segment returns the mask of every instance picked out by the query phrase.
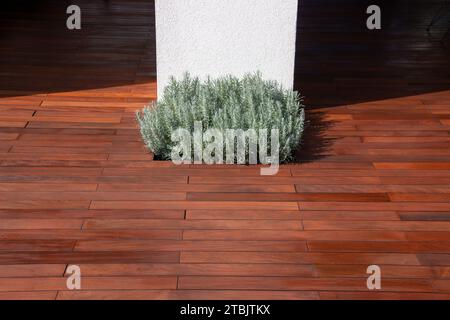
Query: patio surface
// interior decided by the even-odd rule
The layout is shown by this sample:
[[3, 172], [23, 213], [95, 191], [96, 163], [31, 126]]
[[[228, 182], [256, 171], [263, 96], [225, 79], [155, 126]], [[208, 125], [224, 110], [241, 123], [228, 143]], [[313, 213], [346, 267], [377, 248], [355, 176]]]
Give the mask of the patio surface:
[[[450, 299], [450, 103], [448, 54], [435, 42], [430, 42], [421, 34], [395, 33], [401, 43], [409, 43], [399, 48], [376, 35], [372, 45], [384, 44], [384, 53], [363, 50], [347, 59], [349, 54], [337, 48], [333, 55], [320, 54], [318, 38], [332, 51], [347, 35], [335, 33], [329, 36], [325, 25], [316, 30], [315, 40], [308, 41], [308, 27], [299, 51], [317, 62], [316, 68], [299, 60], [296, 84], [307, 98], [309, 126], [296, 164], [282, 165], [277, 176], [260, 177], [258, 167], [234, 166], [176, 166], [169, 162], [154, 161], [142, 144], [134, 119], [134, 112], [155, 97], [155, 64], [151, 1], [110, 1], [108, 11], [102, 1], [86, 1], [84, 14], [88, 27], [76, 34], [48, 23], [37, 25], [23, 20], [11, 25], [16, 16], [28, 17], [21, 9], [12, 7], [8, 13], [9, 23], [0, 23], [0, 29], [11, 33], [0, 48], [0, 234], [0, 299], [23, 298], [50, 299], [362, 299]], [[68, 291], [64, 274], [68, 264], [81, 266], [82, 291]], [[366, 286], [368, 265], [380, 265], [382, 273], [382, 291], [369, 291]], [[51, 0], [43, 8], [46, 17], [59, 17]], [[430, 13], [420, 8], [408, 12], [414, 19]], [[314, 17], [312, 5], [304, 8], [304, 22]], [[364, 63], [369, 55], [379, 59]]]

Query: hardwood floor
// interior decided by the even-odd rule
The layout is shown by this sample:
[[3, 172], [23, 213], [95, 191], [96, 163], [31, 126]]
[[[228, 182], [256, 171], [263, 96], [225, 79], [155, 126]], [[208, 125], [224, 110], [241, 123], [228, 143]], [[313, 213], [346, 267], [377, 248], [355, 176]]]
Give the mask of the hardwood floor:
[[447, 4], [446, 10], [448, 14], [440, 20], [427, 32], [427, 27], [442, 2], [441, 0], [379, 0], [375, 3], [381, 8], [381, 30], [368, 30], [366, 26], [366, 9], [375, 2], [369, 0], [343, 0], [337, 5], [327, 0], [302, 0], [299, 5], [296, 62], [296, 87], [304, 96], [309, 107], [338, 106], [434, 92], [448, 90], [449, 81], [448, 72], [449, 64], [450, 36], [443, 42], [439, 41], [447, 30], [449, 9]]
[[[351, 1], [338, 6], [325, 6], [326, 1], [303, 1], [301, 6], [296, 81], [306, 98], [310, 123], [296, 163], [282, 166], [275, 177], [260, 176], [258, 168], [242, 166], [175, 166], [168, 162], [154, 161], [142, 144], [134, 119], [134, 111], [155, 98], [156, 83], [152, 0], [78, 1], [83, 11], [83, 30], [75, 33], [65, 30], [65, 1], [25, 1], [10, 2], [0, 16], [0, 299], [450, 299], [450, 69], [448, 48], [427, 36], [424, 27], [438, 2], [417, 1], [417, 6], [388, 5], [386, 30], [374, 37], [355, 28], [360, 6]], [[81, 266], [82, 291], [69, 291], [66, 286], [65, 269], [72, 264]], [[367, 266], [376, 264], [382, 268], [382, 290], [374, 292], [366, 289]]]

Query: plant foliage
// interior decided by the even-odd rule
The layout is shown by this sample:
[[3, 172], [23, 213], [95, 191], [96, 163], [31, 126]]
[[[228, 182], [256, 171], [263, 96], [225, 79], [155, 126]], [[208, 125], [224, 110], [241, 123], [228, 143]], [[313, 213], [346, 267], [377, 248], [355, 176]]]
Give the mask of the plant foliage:
[[205, 132], [208, 128], [215, 128], [220, 130], [235, 129], [247, 130], [252, 129], [267, 129], [269, 134], [271, 129], [279, 129], [279, 160], [283, 162], [289, 160], [299, 145], [304, 126], [305, 114], [301, 99], [297, 92], [283, 89], [277, 82], [263, 80], [260, 73], [248, 74], [240, 79], [233, 76], [227, 76], [216, 79], [208, 79], [204, 82], [186, 73], [181, 80], [177, 80], [172, 77], [170, 84], [165, 89], [162, 98], [136, 114], [143, 140], [150, 150], [157, 156], [163, 159], [170, 159], [172, 147], [176, 144], [171, 139], [171, 135], [174, 130], [181, 128], [186, 129], [192, 133], [194, 129], [194, 121], [201, 121]]

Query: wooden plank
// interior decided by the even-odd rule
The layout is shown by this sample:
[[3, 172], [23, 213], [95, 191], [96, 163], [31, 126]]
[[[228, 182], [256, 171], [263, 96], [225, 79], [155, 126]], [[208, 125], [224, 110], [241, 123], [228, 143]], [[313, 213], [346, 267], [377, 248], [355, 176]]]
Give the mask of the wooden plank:
[[450, 222], [422, 221], [325, 221], [303, 221], [303, 223], [305, 230], [383, 230], [412, 231], [450, 231]]
[[415, 202], [299, 202], [300, 210], [329, 210], [329, 208], [340, 211], [346, 210], [353, 211], [361, 211], [366, 210], [371, 211], [375, 210], [386, 211], [428, 211], [445, 212], [450, 210], [450, 203], [428, 202], [426, 207], [419, 203]]
[[450, 242], [434, 241], [398, 241], [394, 242], [390, 241], [363, 242], [359, 241], [308, 241], [308, 250], [312, 252], [393, 252], [416, 253], [424, 252], [429, 253], [450, 253]]
[[334, 291], [330, 292], [320, 292], [319, 294], [321, 299], [328, 300], [446, 300], [450, 299], [450, 294], [423, 293], [417, 293], [403, 292], [400, 294], [396, 292], [356, 292]]
[[186, 200], [186, 194], [182, 192], [106, 192], [72, 192], [68, 191], [55, 194], [56, 193], [49, 191], [51, 192], [27, 192], [24, 194], [13, 192], [0, 192], [0, 201], [35, 200], [53, 200], [57, 198], [61, 201], [89, 201], [93, 200], [112, 201], [128, 200], [132, 201], [173, 200]]
[[263, 210], [258, 211], [254, 210], [186, 210], [186, 219], [199, 220], [212, 220], [216, 219], [221, 220], [248, 220], [252, 219], [259, 220], [268, 220], [272, 219], [277, 220], [294, 220], [302, 218], [302, 213], [298, 211], [283, 211], [269, 210], [271, 211]]
[[324, 211], [301, 211], [302, 216], [303, 220], [360, 220], [379, 221], [383, 221], [400, 220], [399, 214], [393, 211], [333, 211]]
[[94, 264], [84, 264], [79, 267], [83, 270], [83, 275], [91, 277], [102, 276], [122, 276], [126, 275], [131, 276], [158, 275], [214, 275], [243, 276], [271, 276], [275, 275], [286, 276], [314, 276], [314, 267], [310, 265], [297, 265], [243, 264], [207, 264], [110, 264], [106, 265]]
[[189, 178], [189, 183], [196, 184], [248, 184], [252, 185], [259, 184], [269, 185], [288, 184], [351, 184], [381, 184], [379, 177], [328, 177], [325, 179], [322, 177], [219, 177], [221, 178], [213, 177], [198, 177], [194, 176]]
[[[194, 177], [202, 176], [211, 177], [233, 177], [260, 176], [260, 168], [256, 167], [249, 167], [237, 168], [233, 166], [224, 167], [225, 169], [216, 168], [209, 166], [207, 169], [194, 167], [190, 168], [178, 167], [171, 168], [161, 168], [155, 169], [147, 168], [143, 169], [135, 168], [122, 168], [116, 169], [104, 168], [103, 175], [107, 176], [111, 175], [113, 176], [144, 175], [144, 176], [157, 174], [166, 175], [188, 175]], [[280, 168], [276, 175], [276, 177], [290, 176], [290, 172], [289, 168]]]
[[[331, 290], [340, 290], [367, 291], [366, 276], [360, 279], [344, 278], [322, 278], [318, 279], [293, 277], [208, 277], [196, 276], [180, 276], [178, 283], [179, 289], [201, 289], [205, 290], [212, 289], [228, 289], [232, 288], [246, 290]], [[383, 282], [383, 290], [387, 291], [406, 292], [432, 292], [433, 288], [428, 280], [414, 279], [385, 279]]]
[[77, 229], [81, 229], [84, 220], [78, 219], [2, 219], [2, 223], [0, 225], [0, 230], [9, 229]]
[[199, 230], [208, 229], [224, 229], [267, 230], [301, 230], [302, 226], [301, 221], [297, 220], [220, 220], [216, 219], [212, 220], [170, 220], [148, 219], [121, 219], [109, 220], [87, 219], [83, 225], [83, 229], [169, 229], [195, 229]]
[[68, 291], [62, 291], [58, 293], [58, 300], [145, 300], [234, 300], [247, 300], [251, 299], [270, 300], [305, 300], [303, 299], [313, 300], [318, 299], [318, 293], [309, 291], [266, 291], [224, 290], [163, 290], [153, 291], [135, 290], [129, 291], [125, 290], [117, 291], [118, 290], [110, 291], [94, 290], [96, 291], [82, 291], [78, 292]]
[[12, 240], [2, 241], [0, 244], [0, 251], [12, 252], [21, 251], [72, 251], [75, 245], [76, 241], [64, 240], [55, 241], [51, 240], [36, 240], [34, 239], [30, 241], [24, 240]]
[[181, 263], [247, 263], [298, 264], [381, 264], [404, 265], [419, 265], [421, 264], [415, 254], [387, 253], [280, 253], [272, 252], [268, 253], [262, 252], [182, 252], [180, 259]]
[[221, 201], [108, 201], [94, 200], [91, 204], [90, 208], [95, 209], [176, 209], [183, 209], [187, 210], [192, 209], [219, 209], [223, 210], [234, 209], [261, 210], [298, 210], [297, 202], [259, 202], [255, 201], [251, 202]]
[[450, 202], [450, 194], [434, 194], [412, 193], [389, 193], [389, 198], [392, 200], [390, 201], [407, 202]]
[[390, 201], [390, 199], [386, 193], [354, 193], [350, 194], [346, 193], [305, 193], [287, 194], [279, 193], [275, 194], [257, 193], [201, 193], [189, 192], [187, 195], [187, 199], [193, 201], [340, 201], [347, 202], [352, 201], [359, 202], [363, 201], [376, 202], [383, 202]]
[[0, 183], [0, 193], [7, 192], [26, 192], [35, 191], [39, 190], [40, 192], [45, 191], [50, 192], [73, 191], [95, 191], [97, 188], [97, 184], [72, 184], [50, 183]]
[[17, 264], [73, 264], [77, 265], [83, 263], [117, 264], [118, 263], [179, 263], [179, 252], [157, 252], [143, 251], [129, 252], [119, 251], [99, 252], [95, 251], [91, 252], [55, 252], [41, 251], [39, 252], [5, 252], [7, 253], [0, 252], [0, 264], [8, 265]]
[[[356, 178], [358, 178], [362, 181], [370, 177], [420, 177], [424, 176], [437, 177], [446, 176], [450, 175], [450, 170], [440, 170], [440, 171], [429, 169], [409, 169], [405, 168], [404, 170], [380, 169], [374, 170], [349, 170], [345, 169], [339, 170], [307, 170], [294, 167], [291, 170], [293, 176], [297, 177], [324, 177], [331, 178], [335, 177], [338, 178], [354, 178], [354, 183], [346, 183], [349, 184], [354, 184], [361, 185], [368, 184], [363, 182], [359, 183], [357, 182]], [[346, 184], [344, 179], [342, 184]], [[399, 161], [395, 161], [396, 164]], [[333, 182], [328, 184], [334, 184]]]
[[47, 264], [49, 265], [41, 264], [32, 265], [0, 265], [0, 277], [54, 277], [61, 276], [65, 273], [66, 265], [64, 264]]
[[[416, 162], [384, 163], [375, 162], [374, 164], [375, 168], [380, 169], [406, 169], [431, 170], [449, 170], [450, 168], [450, 162]], [[448, 138], [450, 142], [450, 137], [448, 137]]]
[[69, 170], [66, 168], [50, 167], [35, 167], [31, 168], [23, 167], [0, 167], [0, 175], [27, 175], [50, 176], [99, 176], [103, 170], [100, 168], [73, 168]]
[[421, 221], [425, 220], [434, 221], [450, 221], [450, 213], [448, 212], [434, 212], [414, 211], [407, 212], [406, 210], [405, 212], [400, 212], [399, 215], [402, 221], [403, 220], [410, 220]]
[[341, 192], [352, 193], [384, 193], [386, 192], [399, 193], [450, 193], [450, 185], [441, 185], [437, 184], [425, 185], [395, 185], [391, 184], [375, 185], [359, 185], [296, 185], [297, 192], [302, 193], [308, 193], [306, 192], [315, 193], [337, 193]]
[[10, 241], [39, 240], [49, 240], [53, 241], [68, 240], [148, 240], [152, 239], [177, 240], [181, 240], [182, 236], [183, 230], [162, 229], [130, 229], [132, 230], [124, 229], [69, 229], [5, 229], [0, 230], [0, 235], [2, 239]]
[[57, 291], [30, 291], [26, 292], [20, 291], [10, 292], [6, 291], [8, 292], [0, 292], [0, 300], [55, 300], [57, 295]]
[[5, 210], [0, 210], [0, 217], [4, 219], [82, 219], [90, 218], [101, 219], [121, 219], [125, 218], [136, 219], [184, 219], [185, 215], [184, 210], [103, 210], [98, 210], [76, 209], [72, 210], [58, 209], [9, 209]]
[[192, 184], [176, 185], [169, 185], [164, 183], [154, 184], [143, 183], [139, 184], [127, 183], [100, 183], [98, 189], [100, 191], [146, 191], [157, 192], [170, 191], [174, 192], [178, 191], [189, 192], [225, 192], [233, 193], [237, 192], [254, 193], [292, 193], [296, 191], [294, 185], [196, 185]]
[[109, 251], [113, 250], [120, 251], [141, 251], [145, 250], [152, 251], [181, 251], [185, 252], [190, 251], [244, 251], [283, 252], [301, 252], [307, 250], [306, 241], [238, 241], [232, 240], [222, 241], [216, 240], [212, 241], [204, 240], [184, 240], [180, 241], [176, 240], [152, 240], [148, 241], [142, 240], [134, 240], [86, 241], [82, 240], [77, 242], [74, 248], [75, 251]]
[[[176, 289], [177, 278], [168, 276], [142, 276], [140, 277], [83, 277], [83, 287], [88, 290], [93, 288], [105, 290], [130, 289]], [[28, 291], [67, 290], [66, 282], [67, 278], [65, 277], [48, 277], [44, 278], [0, 278], [0, 291], [6, 291], [9, 289], [13, 289], [17, 291]]]
[[[435, 271], [431, 267], [423, 266], [401, 266], [397, 265], [393, 266], [389, 265], [380, 266], [382, 271], [382, 277], [387, 278], [424, 279], [434, 277]], [[356, 278], [364, 277], [367, 273], [367, 265], [328, 265], [316, 265], [314, 268], [316, 277], [335, 277], [342, 278], [349, 277]]]
[[90, 201], [63, 200], [0, 200], [0, 209], [86, 209], [90, 206]]
[[[343, 231], [338, 231], [334, 230], [330, 231], [305, 231], [283, 230], [283, 233], [276, 230], [259, 230], [255, 231], [249, 230], [183, 230], [183, 239], [188, 240], [269, 240], [324, 240], [337, 241], [341, 240], [370, 241], [396, 241], [409, 239], [404, 232], [392, 231], [351, 231], [347, 230]], [[430, 235], [431, 240], [437, 240]], [[442, 238], [447, 237], [444, 234]]]

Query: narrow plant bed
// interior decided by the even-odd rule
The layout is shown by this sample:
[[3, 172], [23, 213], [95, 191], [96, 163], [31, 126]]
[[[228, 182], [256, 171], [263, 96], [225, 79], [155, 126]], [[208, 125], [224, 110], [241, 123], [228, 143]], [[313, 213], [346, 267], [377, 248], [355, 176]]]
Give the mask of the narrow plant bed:
[[[183, 159], [198, 159], [198, 152], [212, 156], [219, 163], [270, 163], [261, 152], [262, 148], [266, 148], [267, 154], [273, 154], [277, 148], [279, 162], [289, 161], [299, 145], [304, 128], [305, 114], [301, 99], [297, 92], [284, 89], [276, 82], [263, 80], [260, 74], [248, 74], [241, 78], [230, 76], [202, 81], [187, 74], [180, 80], [172, 78], [161, 99], [136, 114], [143, 139], [148, 148], [154, 153], [155, 159], [172, 160], [184, 153]], [[182, 152], [179, 147], [180, 141], [187, 141], [183, 135], [189, 135], [193, 138]], [[258, 152], [250, 146], [253, 141], [258, 144]], [[207, 146], [215, 142], [215, 148]], [[230, 134], [238, 132], [237, 136]], [[223, 162], [219, 159], [223, 156]], [[231, 150], [233, 155], [229, 156]], [[197, 137], [202, 137], [199, 141]]]

